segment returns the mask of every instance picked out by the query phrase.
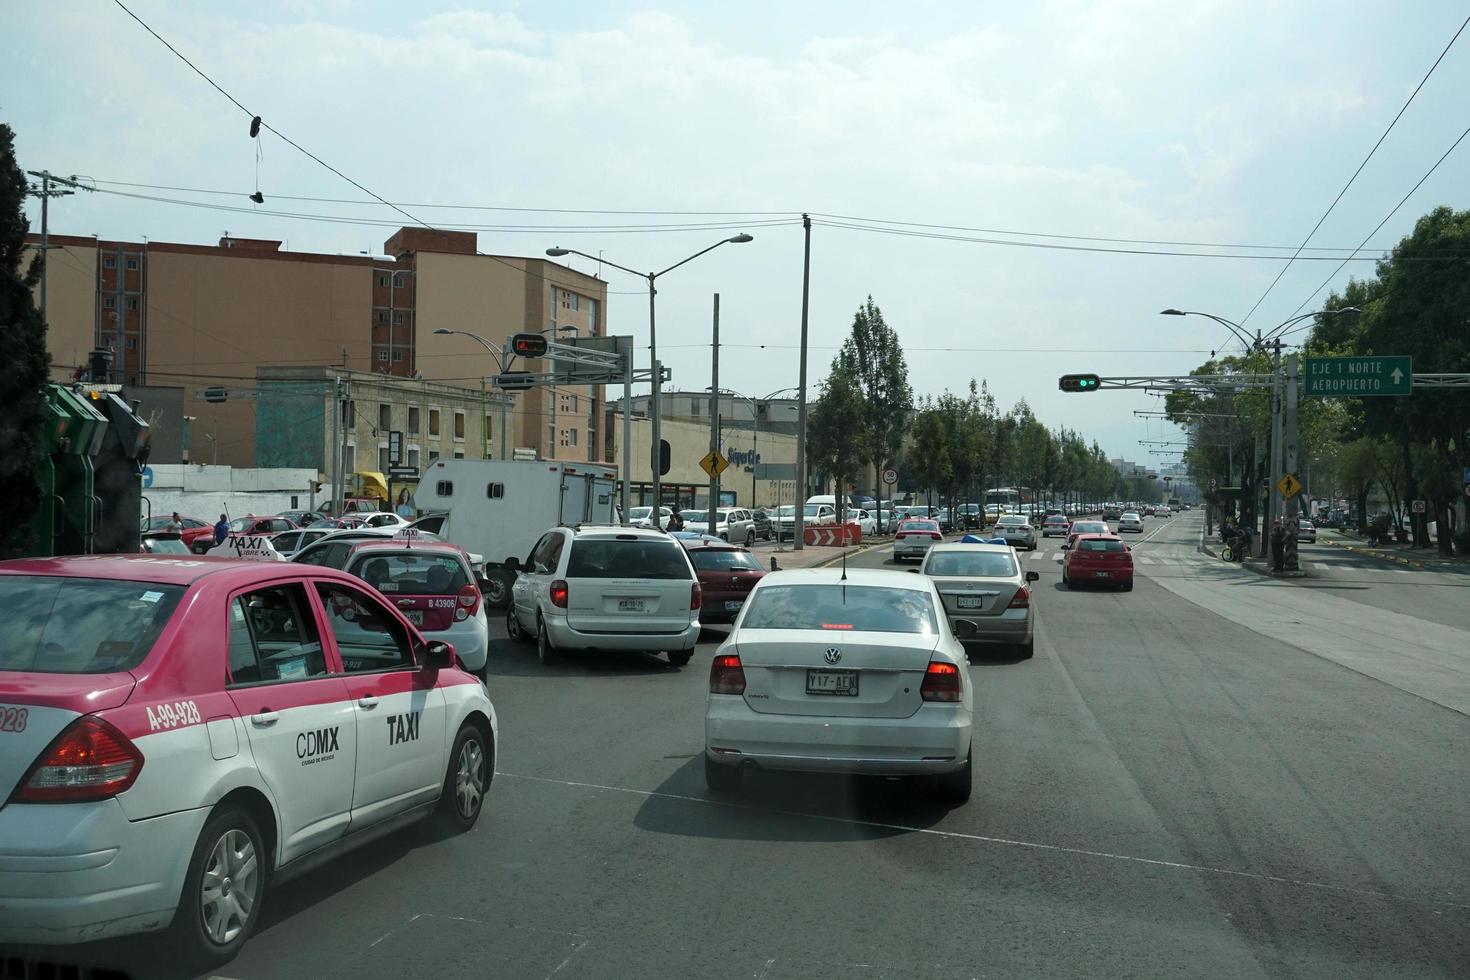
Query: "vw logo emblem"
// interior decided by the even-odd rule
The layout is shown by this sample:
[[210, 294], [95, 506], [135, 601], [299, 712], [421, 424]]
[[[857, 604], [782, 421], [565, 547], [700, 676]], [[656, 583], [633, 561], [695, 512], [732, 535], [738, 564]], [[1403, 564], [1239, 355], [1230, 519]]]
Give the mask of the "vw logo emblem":
[[825, 661], [829, 664], [837, 664], [841, 659], [842, 655], [840, 649], [836, 648], [828, 648], [824, 654]]

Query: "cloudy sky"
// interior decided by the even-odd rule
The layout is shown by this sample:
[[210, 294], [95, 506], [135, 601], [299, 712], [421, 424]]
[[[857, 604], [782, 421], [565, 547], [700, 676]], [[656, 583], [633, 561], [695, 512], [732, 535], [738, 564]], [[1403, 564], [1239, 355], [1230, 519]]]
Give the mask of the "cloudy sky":
[[[1350, 189], [1275, 287], [1267, 290], [1470, 13], [1464, 0], [1384, 2], [912, 2], [566, 3], [562, 4], [127, 0], [128, 6], [253, 113], [362, 185], [428, 222], [481, 225], [481, 250], [530, 256], [563, 244], [640, 269], [658, 269], [741, 229], [756, 241], [723, 248], [669, 275], [659, 290], [660, 351], [679, 388], [708, 384], [710, 294], [722, 294], [722, 382], [753, 396], [796, 382], [803, 211], [814, 213], [811, 310], [812, 382], [820, 380], [859, 303], [870, 293], [905, 342], [913, 388], [935, 394], [984, 378], [1005, 406], [1025, 397], [1047, 424], [1075, 427], [1115, 454], [1157, 463], [1136, 440], [1161, 434], [1131, 414], [1160, 404], [1145, 393], [1059, 394], [1055, 378], [1068, 370], [1123, 375], [1187, 372], [1228, 341], [1224, 330], [1201, 318], [1158, 317], [1165, 306], [1207, 311], [1265, 330], [1322, 299], [1316, 290], [1470, 124], [1470, 29], [1460, 37]], [[103, 193], [67, 197], [51, 211], [57, 233], [211, 243], [222, 233], [286, 240], [294, 251], [376, 252], [402, 218], [267, 132], [256, 150], [246, 116], [108, 0], [3, 5], [0, 118], [15, 127], [22, 166], [93, 177], [105, 189], [246, 210], [215, 210]], [[1470, 206], [1470, 140], [1466, 140], [1368, 244], [1376, 256], [1434, 205]], [[646, 339], [646, 306], [638, 280], [608, 270], [610, 327]], [[106, 181], [225, 191], [221, 196], [128, 187]], [[883, 220], [885, 232], [839, 227], [854, 218]], [[1330, 281], [1371, 273], [1371, 263], [1353, 261]], [[316, 218], [250, 212], [257, 181], [268, 210]], [[1214, 253], [1206, 258], [1086, 249]]]

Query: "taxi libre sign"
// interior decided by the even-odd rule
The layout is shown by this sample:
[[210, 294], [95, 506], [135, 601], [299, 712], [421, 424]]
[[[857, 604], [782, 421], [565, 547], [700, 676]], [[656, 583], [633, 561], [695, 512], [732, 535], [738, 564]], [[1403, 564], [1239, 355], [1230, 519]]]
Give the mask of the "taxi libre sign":
[[275, 550], [269, 538], [257, 535], [240, 535], [230, 534], [221, 542], [207, 552], [207, 556], [264, 561], [286, 561], [285, 557]]

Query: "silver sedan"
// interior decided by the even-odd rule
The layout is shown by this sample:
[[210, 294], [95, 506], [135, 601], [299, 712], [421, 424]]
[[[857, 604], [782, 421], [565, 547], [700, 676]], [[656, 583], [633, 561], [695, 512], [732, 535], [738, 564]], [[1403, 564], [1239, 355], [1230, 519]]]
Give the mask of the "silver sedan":
[[1017, 646], [1025, 657], [1032, 656], [1034, 637], [1034, 617], [1029, 585], [1040, 578], [1035, 571], [1022, 572], [1013, 548], [1005, 544], [938, 544], [930, 550], [920, 570], [936, 585], [954, 636], [963, 643], [1008, 644]]
[[1006, 515], [999, 518], [996, 523], [993, 532], [996, 537], [1003, 537], [1011, 547], [1024, 547], [1028, 550], [1034, 550], [1037, 546], [1037, 533], [1025, 516], [1018, 515]]

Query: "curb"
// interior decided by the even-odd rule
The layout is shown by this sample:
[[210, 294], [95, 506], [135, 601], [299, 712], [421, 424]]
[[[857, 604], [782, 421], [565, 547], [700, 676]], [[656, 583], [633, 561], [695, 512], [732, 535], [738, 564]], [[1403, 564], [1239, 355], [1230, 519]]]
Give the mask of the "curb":
[[1388, 561], [1415, 568], [1422, 569], [1426, 567], [1425, 563], [1397, 556], [1382, 554], [1376, 551], [1352, 546], [1329, 540], [1320, 542], [1352, 553], [1376, 559]]
[[840, 554], [807, 567], [812, 568], [823, 568], [838, 564], [846, 557], [855, 554], [859, 554], [879, 545], [875, 544], [862, 544], [843, 554]]

